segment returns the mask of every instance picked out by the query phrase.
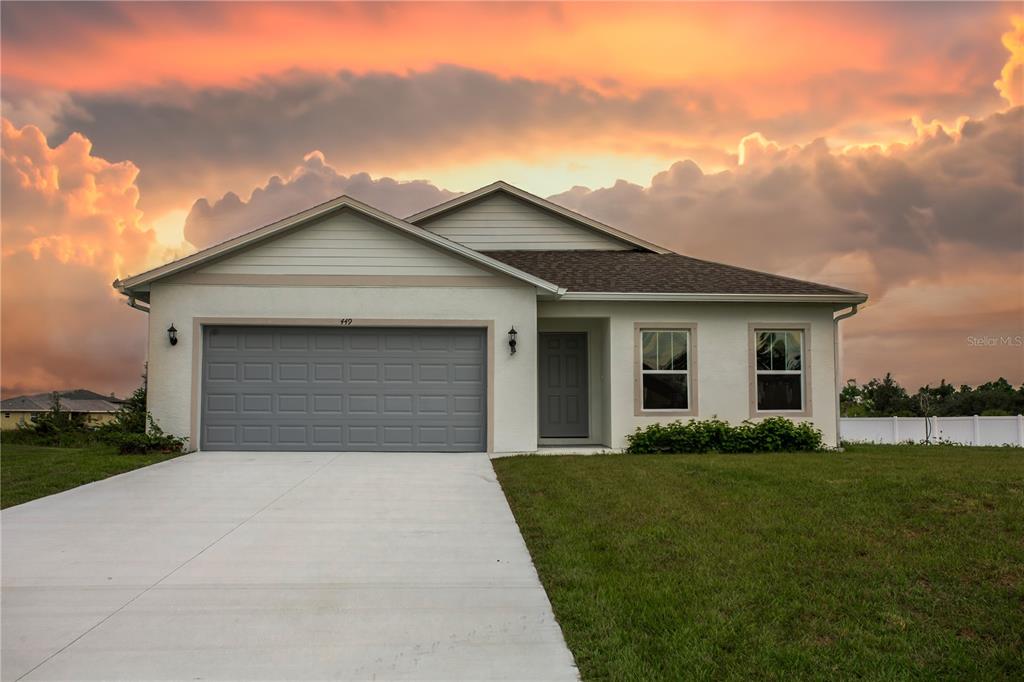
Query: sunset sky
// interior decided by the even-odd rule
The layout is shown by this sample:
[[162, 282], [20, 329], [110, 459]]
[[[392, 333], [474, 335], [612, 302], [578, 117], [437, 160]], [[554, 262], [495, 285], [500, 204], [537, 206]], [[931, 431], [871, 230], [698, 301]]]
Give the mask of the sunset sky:
[[2, 395], [75, 387], [124, 394], [137, 385], [145, 359], [146, 318], [112, 290], [110, 282], [346, 192], [401, 217], [499, 178], [687, 255], [829, 283], [870, 293], [869, 305], [844, 325], [845, 375], [863, 381], [889, 371], [912, 389], [927, 382], [979, 383], [1000, 376], [1024, 383], [1024, 349], [999, 339], [1024, 335], [1024, 20], [1018, 3], [666, 4], [243, 4], [61, 4], [4, 2], [0, 7], [2, 44]]

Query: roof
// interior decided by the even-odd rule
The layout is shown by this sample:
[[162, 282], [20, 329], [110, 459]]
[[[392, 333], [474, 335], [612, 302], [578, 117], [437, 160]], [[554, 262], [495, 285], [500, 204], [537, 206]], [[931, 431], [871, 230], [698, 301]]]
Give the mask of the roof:
[[[863, 293], [684, 256], [615, 229], [505, 183], [499, 181], [401, 220], [352, 198], [342, 196], [146, 272], [112, 283], [117, 290], [133, 299], [148, 300], [149, 283], [203, 265], [280, 235], [336, 211], [347, 208], [453, 255], [535, 286], [541, 295], [575, 300], [687, 300], [819, 302], [851, 304], [863, 303], [868, 297]], [[512, 250], [478, 251], [417, 225], [497, 192], [508, 194], [632, 246], [632, 250]]]
[[499, 180], [489, 185], [459, 196], [405, 218], [409, 223], [420, 224], [499, 192], [505, 193], [531, 204], [543, 210], [560, 216], [582, 226], [611, 237], [631, 246], [660, 253], [669, 253], [670, 250], [604, 224], [598, 221], [554, 203]]
[[[61, 408], [70, 412], [103, 413], [116, 412], [120, 407], [120, 400], [111, 396], [106, 396], [84, 389], [59, 391]], [[0, 411], [22, 411], [39, 412], [51, 410], [53, 392], [45, 392], [34, 394], [14, 397], [0, 401]]]
[[568, 290], [562, 298], [609, 298], [608, 293], [621, 293], [633, 298], [664, 298], [671, 296], [681, 299], [717, 298], [750, 300], [765, 299], [852, 302], [863, 302], [867, 298], [865, 294], [853, 291], [670, 253], [661, 254], [641, 251], [561, 250], [506, 250], [484, 252], [493, 258], [552, 282]]
[[559, 293], [559, 288], [553, 284], [504, 264], [468, 247], [386, 213], [345, 195], [293, 215], [143, 273], [113, 282], [114, 288], [126, 295], [134, 296], [138, 289], [158, 280], [193, 268], [285, 233], [290, 230], [339, 210], [347, 208], [407, 234], [412, 237], [448, 251], [457, 256], [525, 282], [550, 293]]

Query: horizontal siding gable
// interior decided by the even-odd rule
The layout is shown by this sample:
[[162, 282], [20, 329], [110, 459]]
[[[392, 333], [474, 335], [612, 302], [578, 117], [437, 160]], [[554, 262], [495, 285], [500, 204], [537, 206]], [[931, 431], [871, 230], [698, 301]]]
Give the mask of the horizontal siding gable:
[[420, 224], [423, 228], [479, 251], [496, 250], [627, 250], [633, 248], [627, 244], [503, 192], [496, 192]]
[[197, 270], [201, 274], [259, 275], [332, 275], [473, 277], [496, 276], [493, 272], [470, 263], [350, 210], [344, 209], [315, 222], [300, 226], [287, 233]]

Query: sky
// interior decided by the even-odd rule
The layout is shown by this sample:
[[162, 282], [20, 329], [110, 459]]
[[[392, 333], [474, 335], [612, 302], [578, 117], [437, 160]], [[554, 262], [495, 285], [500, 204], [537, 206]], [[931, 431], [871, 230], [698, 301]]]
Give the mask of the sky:
[[0, 3], [0, 94], [2, 117], [0, 388], [4, 396], [78, 386], [123, 395], [138, 385], [145, 361], [146, 319], [111, 288], [111, 282], [345, 193], [402, 217], [499, 178], [684, 254], [865, 291], [871, 299], [857, 316], [844, 322], [844, 375], [862, 381], [890, 372], [909, 388], [941, 381], [974, 384], [1000, 377], [1024, 384], [1024, 76], [1024, 14], [1017, 3], [651, 4], [19, 3]]

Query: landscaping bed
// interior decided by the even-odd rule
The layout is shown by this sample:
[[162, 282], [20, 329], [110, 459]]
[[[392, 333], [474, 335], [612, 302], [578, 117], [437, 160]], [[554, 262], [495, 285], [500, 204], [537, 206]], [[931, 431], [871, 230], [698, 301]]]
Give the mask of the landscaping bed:
[[926, 446], [852, 446], [844, 454], [531, 456], [496, 459], [494, 466], [584, 679], [632, 680], [709, 678], [871, 678], [1021, 679], [1024, 675], [1024, 452], [1018, 449]]

